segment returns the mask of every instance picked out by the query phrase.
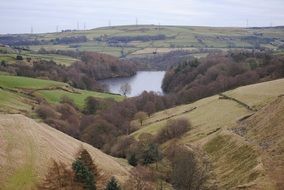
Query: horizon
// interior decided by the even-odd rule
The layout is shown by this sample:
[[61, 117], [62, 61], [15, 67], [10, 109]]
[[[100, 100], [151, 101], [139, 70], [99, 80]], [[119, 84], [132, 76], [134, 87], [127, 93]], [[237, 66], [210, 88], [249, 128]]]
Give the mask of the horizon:
[[237, 26], [219, 26], [193, 25], [165, 25], [147, 24], [137, 24], [139, 25], [131, 24], [127, 24], [123, 25], [119, 25], [107, 26], [108, 25], [95, 27], [93, 28], [83, 29], [69, 28], [63, 29], [59, 31], [43, 32], [36, 32], [30, 33], [32, 32], [20, 33], [3, 33], [5, 34], [0, 33], [0, 35], [21, 35], [36, 34], [34, 35], [41, 34], [47, 34], [60, 33], [65, 31], [63, 30], [71, 30], [72, 32], [79, 31], [87, 31], [99, 29], [104, 28], [126, 27], [135, 27], [133, 26], [142, 27], [149, 27], [154, 26], [159, 27], [196, 27], [215, 28], [238, 28], [242, 29], [259, 28], [271, 28], [284, 27], [284, 23], [283, 25], [271, 26], [251, 26], [247, 27]]
[[280, 26], [284, 25], [284, 16], [282, 9], [284, 2], [280, 0], [264, 1], [259, 1], [253, 0], [249, 2], [239, 2], [235, 0], [218, 0], [210, 1], [206, 0], [201, 2], [196, 0], [181, 0], [173, 2], [169, 0], [144, 0], [143, 3], [131, 0], [121, 0], [119, 4], [114, 0], [100, 1], [84, 0], [79, 2], [75, 0], [51, 0], [47, 2], [36, 2], [36, 0], [30, 0], [26, 3], [19, 0], [14, 0], [7, 2], [1, 2], [2, 10], [0, 14], [0, 19], [2, 26], [0, 29], [0, 34], [52, 33], [63, 30], [69, 29], [74, 30], [86, 30], [109, 26], [114, 26], [137, 25], [152, 25], [173, 26], [195, 26], [218, 27], [263, 27]]

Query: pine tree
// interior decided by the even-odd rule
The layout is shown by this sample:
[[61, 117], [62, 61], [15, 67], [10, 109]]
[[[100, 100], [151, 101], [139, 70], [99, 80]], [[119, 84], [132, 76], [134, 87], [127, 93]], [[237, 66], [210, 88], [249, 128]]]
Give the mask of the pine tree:
[[153, 143], [149, 144], [147, 149], [145, 151], [143, 157], [143, 164], [145, 164], [145, 165], [153, 163], [158, 161], [162, 159], [161, 153], [157, 144], [151, 144]]
[[72, 165], [72, 168], [75, 174], [75, 181], [79, 183], [83, 184], [84, 189], [89, 190], [96, 190], [94, 175], [93, 174], [89, 169], [81, 160], [77, 159]]
[[116, 179], [114, 178], [116, 177], [112, 177], [110, 181], [108, 183], [105, 190], [121, 190], [121, 189]]
[[128, 163], [133, 166], [137, 166], [137, 163], [138, 161], [135, 155], [136, 154], [131, 154], [128, 158]]
[[81, 160], [85, 165], [93, 174], [95, 178], [98, 178], [99, 174], [98, 168], [97, 167], [94, 163], [91, 156], [87, 150], [86, 149], [82, 149], [79, 153], [78, 160]]

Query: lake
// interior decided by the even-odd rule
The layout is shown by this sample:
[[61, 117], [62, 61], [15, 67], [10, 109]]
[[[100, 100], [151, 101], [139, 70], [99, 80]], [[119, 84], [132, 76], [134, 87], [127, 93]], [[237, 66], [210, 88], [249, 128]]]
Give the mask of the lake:
[[131, 93], [126, 96], [131, 97], [139, 95], [144, 91], [153, 91], [158, 93], [162, 93], [161, 84], [162, 86], [162, 81], [164, 77], [165, 73], [165, 71], [138, 71], [137, 74], [131, 77], [115, 78], [102, 80], [99, 82], [108, 86], [109, 92], [114, 93], [121, 94], [120, 89], [122, 85], [128, 83], [131, 87]]

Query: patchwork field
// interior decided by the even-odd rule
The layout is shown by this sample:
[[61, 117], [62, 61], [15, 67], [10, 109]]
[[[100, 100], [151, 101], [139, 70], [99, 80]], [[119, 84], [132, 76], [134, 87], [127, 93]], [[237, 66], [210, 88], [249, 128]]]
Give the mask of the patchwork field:
[[[209, 48], [224, 50], [246, 48], [250, 49], [256, 46], [255, 42], [257, 38], [258, 43], [257, 46], [264, 47], [276, 50], [283, 42], [283, 28], [279, 27], [265, 28], [257, 28], [209, 27], [185, 26], [166, 26], [144, 25], [137, 26], [122, 26], [98, 28], [91, 30], [85, 30], [44, 34], [22, 35], [23, 38], [51, 41], [49, 44], [41, 45], [31, 45], [29, 48], [36, 51], [42, 48], [49, 50], [68, 50], [91, 51], [99, 52], [109, 54], [120, 57], [138, 55], [153, 54], [153, 50], [162, 53], [179, 49], [182, 49], [201, 53], [200, 48]], [[152, 36], [156, 35], [164, 35], [166, 38], [159, 40], [133, 40], [125, 42], [114, 43], [110, 43], [105, 39], [113, 37], [123, 37]], [[73, 37], [76, 36], [85, 36], [88, 40], [85, 42], [77, 43], [57, 44], [52, 42], [57, 39], [69, 37]]]

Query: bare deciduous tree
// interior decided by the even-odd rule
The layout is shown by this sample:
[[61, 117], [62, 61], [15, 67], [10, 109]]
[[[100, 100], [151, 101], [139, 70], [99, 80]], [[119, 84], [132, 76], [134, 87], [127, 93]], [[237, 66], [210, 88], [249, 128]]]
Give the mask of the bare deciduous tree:
[[73, 171], [69, 170], [66, 165], [60, 162], [58, 164], [57, 162], [53, 160], [51, 167], [49, 169], [47, 174], [41, 183], [36, 187], [41, 190], [53, 190], [60, 189], [69, 190], [76, 189], [80, 190], [81, 189], [83, 190], [83, 187], [79, 186], [81, 185], [77, 183], [72, 179], [74, 179], [74, 175]]
[[127, 180], [124, 186], [124, 189], [127, 190], [154, 190], [153, 186], [151, 184], [155, 178], [155, 177], [151, 171], [145, 167], [141, 166], [139, 166], [134, 168], [130, 171], [131, 175], [130, 178]]
[[138, 120], [142, 127], [143, 121], [147, 118], [147, 114], [144, 112], [140, 111], [136, 113], [134, 117], [134, 119]]
[[121, 84], [120, 91], [124, 96], [126, 96], [126, 95], [131, 93], [131, 87], [128, 83], [126, 83], [122, 85]]
[[209, 175], [208, 174], [208, 163], [202, 162], [194, 155], [194, 153], [185, 147], [175, 146], [171, 147], [173, 150], [168, 151], [173, 155], [169, 156], [170, 161], [171, 159], [172, 165], [172, 171], [171, 178], [173, 186], [177, 189], [182, 190], [200, 190], [205, 189], [206, 183], [208, 179]]
[[187, 119], [181, 118], [180, 119], [170, 120], [169, 120], [164, 128], [160, 130], [156, 137], [157, 142], [162, 143], [174, 138], [178, 138], [182, 136], [184, 134], [191, 129], [191, 125], [189, 121]]

